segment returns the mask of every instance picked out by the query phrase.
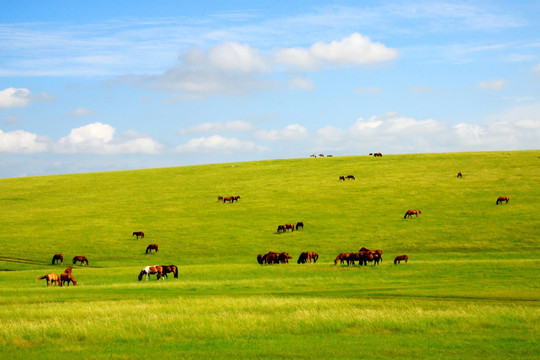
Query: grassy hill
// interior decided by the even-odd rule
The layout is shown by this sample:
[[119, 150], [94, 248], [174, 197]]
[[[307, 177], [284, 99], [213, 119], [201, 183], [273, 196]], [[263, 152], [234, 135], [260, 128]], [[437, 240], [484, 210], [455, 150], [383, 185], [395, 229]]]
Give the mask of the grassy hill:
[[[13, 270], [0, 273], [0, 319], [5, 325], [0, 332], [0, 354], [13, 358], [54, 358], [60, 349], [85, 358], [146, 358], [156, 355], [184, 357], [241, 358], [332, 358], [336, 357], [475, 358], [534, 358], [540, 349], [536, 339], [540, 317], [540, 218], [540, 151], [499, 152], [365, 156], [279, 160], [101, 173], [8, 179], [0, 179], [0, 228], [0, 270]], [[61, 273], [66, 266], [50, 265], [54, 253], [64, 253], [66, 265], [75, 254], [88, 256], [90, 267], [75, 266], [73, 274], [80, 284], [75, 288], [49, 288], [34, 279], [48, 272]], [[382, 249], [384, 262], [378, 267], [335, 267], [332, 260], [341, 252], [357, 251], [362, 247]], [[144, 265], [178, 264], [181, 278], [139, 283], [135, 278]], [[259, 266], [255, 256], [270, 251], [288, 252], [294, 257], [292, 264]], [[301, 251], [318, 251], [320, 261], [314, 265], [297, 265], [296, 260]], [[276, 234], [277, 225], [304, 221], [304, 231]], [[391, 259], [400, 254], [409, 254], [410, 264], [394, 266]], [[217, 196], [239, 195], [242, 199], [232, 204], [217, 202]], [[403, 219], [406, 209], [421, 209], [422, 216]], [[149, 243], [159, 243], [159, 254], [144, 254]], [[494, 205], [499, 195], [510, 196], [509, 204]], [[361, 342], [378, 348], [363, 354]], [[147, 237], [137, 240], [131, 232], [143, 230]], [[339, 181], [339, 176], [353, 174], [357, 180]], [[159, 332], [153, 347], [146, 345]]]

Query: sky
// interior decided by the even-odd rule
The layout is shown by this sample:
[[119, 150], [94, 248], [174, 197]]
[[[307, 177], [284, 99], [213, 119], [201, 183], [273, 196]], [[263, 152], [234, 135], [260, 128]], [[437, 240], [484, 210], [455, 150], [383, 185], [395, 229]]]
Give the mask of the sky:
[[540, 1], [331, 1], [274, 1], [109, 0], [80, 1], [0, 0], [0, 178], [93, 172], [307, 157], [313, 154], [348, 155], [426, 153], [540, 149]]

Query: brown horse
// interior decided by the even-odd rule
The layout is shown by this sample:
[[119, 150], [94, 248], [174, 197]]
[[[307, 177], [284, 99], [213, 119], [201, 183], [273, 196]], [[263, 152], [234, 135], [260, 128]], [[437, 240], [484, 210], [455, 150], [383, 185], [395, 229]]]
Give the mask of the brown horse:
[[285, 231], [288, 231], [290, 228], [291, 232], [294, 232], [295, 227], [294, 224], [287, 224], [283, 225], [285, 226]]
[[412, 217], [412, 215], [416, 215], [417, 218], [420, 213], [421, 215], [421, 211], [417, 209], [412, 209], [414, 210], [407, 210], [407, 211], [404, 216], [404, 219], [408, 217]]
[[257, 260], [259, 264], [271, 264], [288, 263], [288, 260], [292, 259], [292, 258], [288, 253], [284, 252], [280, 253], [270, 252], [264, 255], [259, 254], [257, 257]]
[[75, 256], [72, 261], [73, 266], [74, 265], [78, 262], [80, 262], [82, 267], [82, 264], [83, 266], [85, 262], [87, 266], [89, 263], [88, 259], [84, 256]]
[[[75, 287], [77, 284], [76, 280], [73, 277], [70, 270], [69, 274], [68, 272], [66, 272], [62, 273], [60, 277], [61, 277], [61, 282], [63, 286], [67, 281], [67, 283], [68, 287], [71, 281]], [[70, 267], [69, 269], [71, 269]]]
[[297, 261], [298, 264], [311, 263], [316, 263], [316, 260], [317, 262], [319, 256], [317, 253], [313, 252], [302, 252], [299, 257]]
[[300, 229], [298, 228], [302, 228], [302, 231], [304, 227], [304, 223], [302, 222], [297, 222], [295, 229], [298, 230]]
[[141, 281], [143, 276], [146, 275], [146, 279], [148, 282], [149, 275], [152, 275], [157, 274], [157, 280], [158, 280], [163, 277], [163, 270], [162, 266], [158, 265], [154, 265], [156, 266], [148, 266], [142, 269], [139, 275], [138, 276], [138, 280]]
[[216, 201], [221, 202], [222, 202], [224, 198], [222, 198], [224, 197], [220, 195], [219, 197], [218, 195], [218, 200]]
[[149, 244], [146, 249], [146, 254], [147, 254], [153, 250], [155, 250], [156, 253], [159, 252], [158, 244]]
[[348, 258], [351, 253], [341, 253], [335, 258], [334, 263], [335, 266], [339, 260], [342, 265]]
[[287, 231], [286, 230], [285, 225], [278, 225], [277, 232], [278, 233]]
[[178, 278], [178, 270], [177, 266], [173, 265], [161, 265], [163, 274], [163, 276], [168, 278], [168, 273], [173, 273], [174, 277], [174, 278]]
[[496, 206], [497, 205], [500, 203], [501, 203], [501, 205], [504, 200], [507, 204], [509, 201], [509, 197], [507, 196], [502, 196], [498, 197], [498, 198], [496, 202]]
[[63, 265], [63, 254], [55, 254], [52, 259], [52, 262], [53, 266], [56, 262], [60, 261], [60, 264]]
[[136, 236], [137, 241], [140, 236], [143, 240], [144, 239], [144, 235], [145, 236], [143, 231], [136, 231], [138, 232], [133, 232], [132, 236]]
[[347, 177], [346, 178], [350, 180], [355, 180], [355, 177], [352, 175], [347, 175]]
[[457, 175], [457, 178], [462, 178], [462, 174], [460, 170]]
[[62, 283], [59, 276], [57, 274], [53, 273], [47, 273], [46, 275], [39, 277], [35, 280], [38, 280], [47, 279], [47, 286], [49, 286], [53, 284], [54, 283], [55, 285], [62, 286]]
[[341, 181], [345, 181], [345, 176], [339, 176], [339, 180]]
[[401, 256], [397, 256], [394, 260], [394, 264], [398, 264], [402, 261], [406, 261], [404, 262], [407, 263], [409, 258], [408, 255], [399, 255]]
[[382, 157], [382, 154], [380, 153], [374, 153], [373, 156], [376, 157]]

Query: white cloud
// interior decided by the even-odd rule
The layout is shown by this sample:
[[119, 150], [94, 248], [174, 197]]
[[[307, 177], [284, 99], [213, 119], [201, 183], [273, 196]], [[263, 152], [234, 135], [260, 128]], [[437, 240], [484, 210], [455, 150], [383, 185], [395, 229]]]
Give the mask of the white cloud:
[[49, 150], [49, 140], [32, 133], [21, 130], [12, 131], [7, 133], [0, 130], [0, 152], [9, 153], [21, 153], [26, 154], [43, 152]]
[[500, 79], [494, 79], [496, 80], [482, 81], [478, 82], [478, 86], [483, 89], [492, 90], [500, 90], [506, 86], [507, 84], [506, 80]]
[[0, 109], [10, 108], [15, 107], [22, 107], [26, 106], [30, 104], [32, 95], [29, 89], [23, 88], [15, 88], [11, 87], [0, 91]]
[[291, 124], [280, 130], [260, 130], [255, 133], [255, 137], [261, 140], [272, 141], [295, 140], [303, 139], [309, 136], [309, 130], [305, 127], [301, 125], [297, 124]]
[[218, 135], [214, 135], [209, 137], [202, 137], [190, 140], [184, 144], [180, 145], [175, 148], [175, 151], [180, 152], [186, 152], [190, 153], [197, 152], [224, 152], [249, 151], [260, 150], [253, 141], [245, 141], [234, 138], [228, 138]]
[[254, 126], [249, 122], [245, 121], [234, 121], [224, 122], [218, 121], [216, 122], [208, 122], [186, 128], [187, 129], [182, 129], [178, 132], [183, 135], [187, 134], [206, 133], [216, 133], [239, 132], [244, 132], [256, 130]]

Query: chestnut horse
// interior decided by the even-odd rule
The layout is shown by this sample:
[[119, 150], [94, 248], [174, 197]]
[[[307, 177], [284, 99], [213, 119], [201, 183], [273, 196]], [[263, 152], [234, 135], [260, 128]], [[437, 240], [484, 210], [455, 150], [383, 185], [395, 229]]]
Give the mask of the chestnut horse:
[[158, 251], [159, 253], [158, 244], [149, 244], [146, 249], [146, 254], [147, 254], [152, 251], [150, 250], [155, 250], [156, 254]]
[[144, 239], [144, 235], [145, 236], [143, 231], [136, 231], [138, 232], [133, 232], [132, 236], [136, 236], [137, 239], [137, 241], [140, 236], [143, 240]]
[[173, 273], [174, 277], [174, 278], [178, 278], [178, 270], [177, 266], [173, 265], [161, 265], [162, 269], [163, 276], [168, 278], [168, 273]]
[[351, 253], [341, 253], [335, 258], [334, 263], [335, 266], [339, 260], [341, 265], [342, 264], [346, 261], [347, 261]]
[[373, 156], [376, 157], [382, 157], [382, 154], [380, 153], [374, 153]]
[[53, 265], [58, 261], [60, 261], [60, 264], [63, 265], [63, 254], [55, 254], [52, 259], [52, 263]]
[[497, 206], [500, 202], [501, 203], [501, 205], [504, 200], [507, 204], [509, 200], [509, 197], [507, 196], [501, 196], [497, 198], [496, 204]]
[[407, 210], [407, 211], [404, 216], [404, 219], [408, 217], [412, 217], [412, 215], [416, 215], [417, 218], [420, 213], [421, 215], [421, 211], [417, 209], [412, 209], [414, 210]]
[[75, 256], [72, 261], [73, 266], [74, 265], [78, 262], [80, 262], [82, 267], [82, 264], [83, 266], [85, 262], [87, 266], [89, 263], [88, 259], [84, 256]]
[[148, 266], [142, 269], [139, 275], [138, 274], [138, 279], [140, 282], [145, 274], [146, 276], [146, 281], [148, 281], [149, 275], [152, 275], [157, 274], [157, 280], [164, 277], [163, 276], [163, 270], [162, 266], [158, 265], [153, 265], [155, 266]]
[[54, 283], [55, 285], [62, 286], [62, 283], [59, 276], [57, 274], [53, 273], [47, 273], [46, 275], [39, 277], [35, 280], [38, 280], [47, 279], [47, 286], [53, 285], [51, 284]]
[[394, 264], [398, 264], [403, 260], [406, 264], [408, 261], [408, 255], [399, 255], [401, 256], [397, 256], [394, 260]]
[[[71, 274], [71, 270], [70, 272], [65, 272], [61, 274], [61, 282], [63, 286], [65, 282], [67, 282], [68, 287], [71, 281], [75, 287], [77, 284], [76, 280], [75, 280]], [[70, 269], [72, 268], [67, 268]]]
[[457, 178], [462, 178], [462, 174], [460, 170], [457, 175]]
[[285, 231], [288, 231], [290, 228], [291, 232], [293, 232], [295, 228], [294, 224], [287, 224], [283, 225], [285, 226]]

